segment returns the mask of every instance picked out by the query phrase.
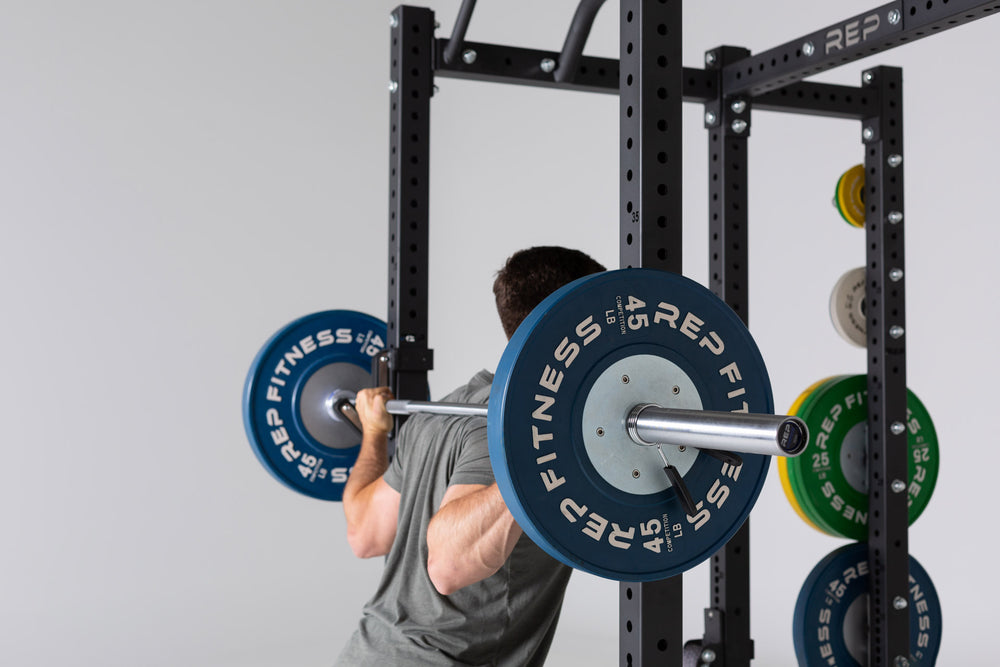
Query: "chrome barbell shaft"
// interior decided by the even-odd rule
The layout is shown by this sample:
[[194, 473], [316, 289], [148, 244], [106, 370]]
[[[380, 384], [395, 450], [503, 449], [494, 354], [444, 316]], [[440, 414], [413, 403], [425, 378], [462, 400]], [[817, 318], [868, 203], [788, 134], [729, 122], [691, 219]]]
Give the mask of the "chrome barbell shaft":
[[395, 415], [428, 414], [458, 416], [470, 416], [487, 417], [487, 406], [480, 404], [400, 400], [388, 400], [385, 407], [389, 413]]
[[[389, 414], [395, 415], [430, 414], [452, 416], [468, 416], [487, 417], [487, 405], [446, 402], [434, 402], [394, 399], [386, 401], [386, 409]], [[343, 398], [336, 401], [328, 400], [328, 410], [333, 417], [342, 416], [361, 433], [362, 427], [355, 405], [348, 399]]]
[[807, 426], [801, 419], [791, 416], [671, 409], [653, 405], [640, 405], [633, 408], [626, 421], [629, 434], [638, 444], [653, 445], [657, 443], [706, 449], [716, 449], [755, 454], [786, 456], [798, 456], [808, 444], [809, 435]]

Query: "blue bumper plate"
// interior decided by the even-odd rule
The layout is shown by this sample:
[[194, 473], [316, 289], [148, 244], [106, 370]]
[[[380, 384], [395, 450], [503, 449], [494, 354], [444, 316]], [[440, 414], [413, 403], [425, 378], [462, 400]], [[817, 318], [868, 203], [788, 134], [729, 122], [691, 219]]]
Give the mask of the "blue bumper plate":
[[[793, 637], [796, 656], [800, 667], [860, 667], [868, 665], [868, 600], [869, 580], [867, 543], [852, 543], [835, 550], [818, 563], [808, 576], [799, 594], [793, 616]], [[942, 622], [940, 602], [930, 577], [916, 559], [909, 557], [909, 596], [910, 654], [908, 658], [910, 667], [934, 665], [941, 642]]]
[[689, 570], [715, 553], [747, 519], [765, 481], [770, 457], [744, 454], [742, 465], [736, 468], [691, 448], [663, 447], [693, 496], [697, 513], [688, 516], [664, 473], [657, 448], [634, 444], [627, 436], [625, 419], [630, 406], [641, 403], [730, 412], [773, 413], [772, 393], [765, 365], [751, 336], [736, 314], [706, 288], [677, 274], [645, 269], [626, 269], [587, 276], [551, 294], [525, 319], [508, 344], [497, 370], [489, 402], [488, 434], [491, 460], [498, 485], [515, 519], [534, 542], [563, 563], [599, 576], [623, 581], [653, 581]]
[[288, 324], [267, 341], [252, 363], [246, 380], [243, 401], [244, 427], [253, 450], [267, 471], [289, 488], [315, 499], [339, 501], [349, 472], [355, 461], [360, 447], [360, 438], [356, 430], [328, 409], [333, 400], [353, 397], [359, 389], [370, 385], [371, 359], [385, 347], [386, 324], [373, 317], [356, 311], [334, 310], [309, 315]]

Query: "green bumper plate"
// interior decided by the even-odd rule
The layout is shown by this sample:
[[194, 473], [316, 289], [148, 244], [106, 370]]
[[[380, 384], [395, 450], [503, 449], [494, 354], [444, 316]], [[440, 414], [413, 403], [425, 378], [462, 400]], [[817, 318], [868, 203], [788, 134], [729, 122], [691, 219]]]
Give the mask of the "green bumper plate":
[[[807, 423], [813, 440], [808, 451], [800, 457], [787, 460], [789, 482], [803, 512], [818, 527], [832, 535], [858, 540], [867, 540], [868, 498], [867, 445], [868, 435], [867, 378], [863, 374], [838, 378], [823, 385], [804, 400], [797, 415]], [[929, 413], [913, 392], [908, 390], [907, 406], [908, 458], [908, 494], [909, 520], [911, 525], [926, 507], [933, 492], [939, 470], [939, 452], [937, 436]]]

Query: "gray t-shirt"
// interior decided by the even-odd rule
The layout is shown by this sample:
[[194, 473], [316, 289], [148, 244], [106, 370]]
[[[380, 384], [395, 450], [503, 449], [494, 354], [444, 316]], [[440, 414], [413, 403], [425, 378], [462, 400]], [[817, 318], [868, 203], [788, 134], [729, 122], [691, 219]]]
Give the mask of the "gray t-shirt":
[[[412, 415], [401, 429], [394, 458], [383, 479], [401, 494], [397, 532], [375, 595], [364, 607], [362, 620], [335, 664], [340, 667], [388, 667], [418, 665], [451, 665], [524, 667], [542, 665], [552, 640], [571, 570], [548, 555], [523, 534], [505, 564], [493, 576], [443, 597], [435, 590], [427, 572], [427, 527], [450, 484], [491, 484], [494, 480], [489, 458], [485, 419], [478, 417], [451, 417]], [[450, 402], [487, 403], [493, 374], [481, 370], [469, 383], [443, 399]]]

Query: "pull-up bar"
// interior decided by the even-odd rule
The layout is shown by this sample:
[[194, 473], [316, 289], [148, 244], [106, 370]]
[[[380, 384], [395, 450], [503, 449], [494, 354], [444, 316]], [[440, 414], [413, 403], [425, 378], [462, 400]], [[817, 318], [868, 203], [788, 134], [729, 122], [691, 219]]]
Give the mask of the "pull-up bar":
[[466, 34], [470, 20], [476, 4], [476, 0], [463, 0], [458, 12], [451, 36], [443, 52], [442, 58], [445, 63], [450, 65], [456, 62], [463, 49]]
[[[580, 0], [569, 29], [553, 75], [555, 81], [561, 83], [571, 83], [597, 13], [606, 0]], [[442, 53], [443, 64], [452, 65], [458, 63], [461, 55], [465, 49], [465, 38], [472, 15], [476, 5], [476, 0], [464, 0], [458, 11], [452, 33]]]
[[589, 36], [595, 16], [606, 0], [581, 0], [574, 15], [559, 59], [558, 66], [554, 73], [555, 82], [563, 83], [572, 81], [586, 41]]

